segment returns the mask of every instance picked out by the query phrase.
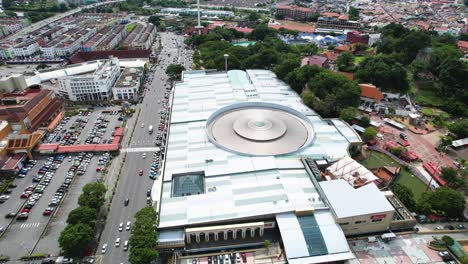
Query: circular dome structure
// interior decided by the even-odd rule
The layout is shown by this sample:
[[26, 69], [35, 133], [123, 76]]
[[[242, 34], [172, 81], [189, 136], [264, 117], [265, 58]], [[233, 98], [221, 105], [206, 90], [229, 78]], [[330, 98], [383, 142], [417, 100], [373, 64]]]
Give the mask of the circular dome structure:
[[314, 138], [314, 133], [312, 125], [306, 117], [298, 111], [276, 104], [256, 102], [249, 102], [232, 105], [222, 108], [217, 111], [208, 119], [206, 127], [208, 137], [212, 143], [223, 149], [240, 154], [244, 154], [261, 156], [286, 154], [297, 151], [310, 144]]

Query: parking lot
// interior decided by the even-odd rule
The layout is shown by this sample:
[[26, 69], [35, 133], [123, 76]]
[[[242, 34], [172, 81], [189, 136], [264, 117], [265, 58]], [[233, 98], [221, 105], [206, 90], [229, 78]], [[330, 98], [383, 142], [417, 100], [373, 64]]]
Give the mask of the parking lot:
[[[83, 153], [75, 156], [57, 155], [49, 157], [43, 156], [38, 158], [37, 162], [27, 173], [24, 177], [17, 177], [12, 183], [18, 187], [13, 188], [9, 199], [4, 203], [0, 205], [1, 220], [0, 225], [8, 228], [4, 233], [0, 241], [0, 254], [6, 255], [13, 259], [17, 259], [32, 252], [37, 252], [55, 255], [59, 254], [58, 237], [65, 226], [65, 222], [69, 212], [75, 208], [82, 188], [85, 184], [96, 180], [97, 173], [96, 168], [99, 164], [104, 165], [104, 160], [101, 156]], [[46, 229], [50, 220], [52, 220], [50, 226]], [[106, 160], [111, 159], [108, 154]]]
[[118, 107], [114, 107], [104, 110], [103, 109], [83, 111], [79, 111], [76, 115], [64, 117], [64, 118], [59, 124], [54, 131], [44, 138], [43, 143], [55, 143], [61, 145], [93, 144], [110, 144], [113, 139], [113, 132], [115, 131], [115, 127], [121, 127], [123, 120], [118, 110]]

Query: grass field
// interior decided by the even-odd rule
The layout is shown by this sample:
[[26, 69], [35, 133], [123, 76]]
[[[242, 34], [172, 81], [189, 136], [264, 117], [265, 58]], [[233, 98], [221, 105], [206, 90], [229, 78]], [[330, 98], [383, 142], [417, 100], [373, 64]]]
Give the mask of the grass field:
[[364, 56], [355, 56], [354, 59], [354, 63], [355, 65], [359, 65], [365, 58]]
[[442, 106], [444, 102], [442, 97], [441, 97], [435, 93], [434, 83], [430, 81], [419, 81], [414, 83], [417, 89], [416, 103], [420, 104], [421, 105], [430, 105], [435, 107], [439, 107]]
[[[402, 168], [399, 176], [396, 182], [401, 184], [411, 189], [416, 199], [418, 199], [425, 190], [427, 186], [420, 180], [406, 169]], [[361, 162], [365, 166], [370, 169], [377, 168], [384, 166], [401, 166], [386, 155], [378, 152], [373, 151], [373, 153], [367, 152], [367, 159]]]

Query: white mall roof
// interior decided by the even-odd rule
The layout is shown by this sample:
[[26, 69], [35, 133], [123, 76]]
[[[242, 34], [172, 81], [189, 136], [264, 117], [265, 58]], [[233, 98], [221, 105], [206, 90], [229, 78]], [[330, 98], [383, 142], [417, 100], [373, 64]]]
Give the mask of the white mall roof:
[[[324, 206], [300, 159], [304, 156], [313, 158], [334, 160], [347, 156], [348, 140], [332, 122], [321, 119], [316, 113], [302, 104], [300, 97], [270, 71], [262, 70], [249, 70], [245, 72], [236, 70], [218, 73], [207, 73], [203, 71], [184, 72], [183, 81], [176, 84], [174, 91], [166, 158], [161, 206], [159, 227], [164, 228], [238, 219], [293, 211], [306, 208], [323, 208]], [[217, 147], [209, 141], [205, 130], [206, 120], [215, 111], [225, 106], [241, 102], [256, 102], [254, 101], [268, 102], [290, 107], [307, 116], [314, 128], [315, 138], [313, 143], [297, 152], [280, 156], [252, 156], [235, 154]], [[204, 172], [205, 194], [178, 197], [172, 197], [172, 176], [177, 173]], [[345, 124], [335, 122], [339, 127]]]
[[339, 180], [325, 181], [319, 183], [323, 190], [335, 213], [337, 218], [342, 218], [386, 212], [394, 211], [393, 207], [386, 198], [380, 191], [375, 184], [371, 183], [357, 189], [355, 189], [342, 179], [337, 179]]

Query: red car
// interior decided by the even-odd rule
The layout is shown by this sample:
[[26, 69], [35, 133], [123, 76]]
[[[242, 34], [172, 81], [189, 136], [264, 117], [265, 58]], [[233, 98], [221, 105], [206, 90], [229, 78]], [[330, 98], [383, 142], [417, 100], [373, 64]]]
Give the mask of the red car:
[[101, 167], [97, 167], [96, 170], [96, 172], [99, 172], [103, 170], [103, 168]]
[[21, 194], [20, 198], [27, 198], [31, 195], [30, 194], [25, 192]]
[[401, 139], [399, 142], [401, 145], [405, 147], [410, 146], [410, 143], [408, 141]]
[[25, 208], [21, 210], [21, 213], [29, 213], [30, 209]]
[[48, 210], [44, 210], [43, 214], [44, 216], [48, 216], [52, 214], [52, 211]]
[[139, 172], [139, 176], [142, 176], [143, 174], [143, 170], [140, 170]]

